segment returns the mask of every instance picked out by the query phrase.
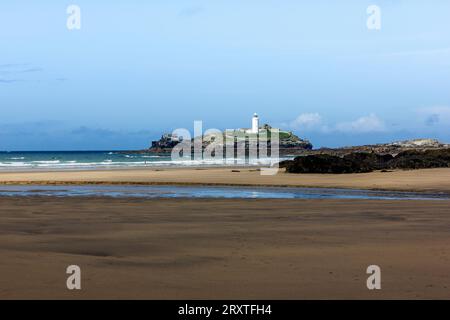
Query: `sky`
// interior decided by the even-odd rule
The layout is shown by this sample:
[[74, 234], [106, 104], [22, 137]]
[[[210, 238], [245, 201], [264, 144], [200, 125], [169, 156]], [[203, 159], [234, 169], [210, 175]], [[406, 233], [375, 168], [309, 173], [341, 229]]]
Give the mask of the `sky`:
[[[251, 126], [251, 116], [257, 111], [262, 122], [293, 131], [302, 138], [310, 140], [315, 147], [354, 145], [427, 137], [450, 143], [450, 1], [442, 0], [345, 0], [341, 1], [241, 0], [155, 0], [151, 1], [121, 0], [26, 1], [17, 0], [0, 3], [0, 150], [104, 150], [145, 148], [162, 134], [180, 128], [193, 129], [193, 120], [201, 120], [205, 130], [210, 128], [225, 129]], [[81, 29], [69, 29], [67, 8], [72, 4], [80, 8]], [[366, 22], [375, 16], [366, 9], [375, 4], [380, 10], [380, 29], [369, 29]]]

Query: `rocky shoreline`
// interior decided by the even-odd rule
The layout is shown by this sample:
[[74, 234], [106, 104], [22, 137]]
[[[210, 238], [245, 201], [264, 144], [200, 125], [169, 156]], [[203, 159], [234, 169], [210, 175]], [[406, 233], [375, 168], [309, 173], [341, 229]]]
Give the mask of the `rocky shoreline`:
[[[280, 157], [295, 156], [294, 160], [286, 160], [279, 163], [280, 168], [285, 168], [287, 173], [362, 173], [380, 170], [385, 171], [397, 169], [409, 170], [431, 168], [443, 168], [450, 167], [450, 144], [446, 144], [434, 139], [420, 139], [401, 141], [391, 143], [333, 148], [324, 148], [314, 149], [311, 143], [307, 140], [301, 139], [291, 132], [283, 131], [280, 136], [279, 151]], [[160, 140], [152, 142], [152, 146], [147, 149], [126, 152], [128, 153], [170, 155], [173, 149], [180, 141], [174, 141], [170, 135], [163, 135]], [[202, 149], [205, 150], [214, 141], [206, 137], [202, 142]], [[247, 142], [245, 148], [247, 153], [249, 146]], [[233, 147], [237, 150], [238, 146], [236, 142]], [[270, 141], [269, 139], [268, 148], [270, 155]], [[225, 145], [218, 145], [223, 147], [225, 151]]]
[[325, 148], [305, 152], [292, 160], [287, 160], [280, 163], [280, 167], [286, 168], [286, 172], [293, 173], [358, 173], [371, 172], [376, 170], [411, 169], [438, 168], [450, 167], [450, 145], [441, 143], [439, 141], [431, 139], [419, 139], [415, 140], [405, 141], [384, 144], [372, 145], [331, 149]]

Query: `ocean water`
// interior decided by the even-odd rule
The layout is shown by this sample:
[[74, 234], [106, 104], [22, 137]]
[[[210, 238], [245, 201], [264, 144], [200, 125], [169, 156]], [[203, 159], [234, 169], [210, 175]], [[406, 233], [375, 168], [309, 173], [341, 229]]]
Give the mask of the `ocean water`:
[[445, 194], [424, 194], [408, 192], [375, 191], [365, 190], [334, 189], [316, 188], [254, 187], [184, 186], [137, 186], [103, 185], [105, 186], [91, 185], [48, 186], [42, 185], [4, 185], [0, 187], [0, 197], [25, 196], [56, 197], [102, 197], [125, 198], [225, 198], [248, 199], [363, 199], [386, 200], [450, 200], [450, 196]]
[[[187, 159], [172, 161], [170, 155], [164, 154], [141, 154], [113, 151], [67, 151], [63, 152], [0, 152], [0, 170], [5, 171], [10, 171], [41, 169], [84, 169], [115, 168], [163, 166], [187, 166], [224, 165], [224, 161], [215, 159], [195, 160]], [[263, 165], [269, 163], [269, 159], [256, 159], [248, 163], [254, 165]], [[235, 164], [227, 162], [228, 166]]]

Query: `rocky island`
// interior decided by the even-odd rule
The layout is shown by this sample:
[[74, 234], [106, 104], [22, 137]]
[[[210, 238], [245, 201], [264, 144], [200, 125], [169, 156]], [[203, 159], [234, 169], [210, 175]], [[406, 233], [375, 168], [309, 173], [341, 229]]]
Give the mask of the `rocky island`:
[[[291, 131], [279, 130], [279, 151], [281, 155], [291, 154], [290, 155], [302, 154], [303, 151], [308, 150], [312, 150], [313, 146], [310, 141], [300, 138]], [[169, 154], [175, 146], [183, 140], [183, 138], [173, 134], [163, 134], [160, 139], [152, 142], [151, 147], [143, 152], [156, 153], [165, 153]], [[223, 147], [225, 150], [225, 145], [218, 145], [213, 136], [211, 135], [207, 135], [191, 139], [193, 144], [195, 139], [201, 139], [202, 147], [204, 149], [213, 143], [216, 143], [216, 147]], [[235, 130], [227, 130], [222, 133], [222, 141], [231, 140], [240, 135], [239, 129]], [[270, 149], [271, 142], [270, 137], [272, 127], [268, 123], [259, 128], [262, 130], [267, 130], [269, 136], [268, 143], [268, 148]], [[245, 145], [245, 149], [248, 150], [249, 145], [248, 140]], [[239, 142], [234, 142], [234, 148], [236, 149]]]

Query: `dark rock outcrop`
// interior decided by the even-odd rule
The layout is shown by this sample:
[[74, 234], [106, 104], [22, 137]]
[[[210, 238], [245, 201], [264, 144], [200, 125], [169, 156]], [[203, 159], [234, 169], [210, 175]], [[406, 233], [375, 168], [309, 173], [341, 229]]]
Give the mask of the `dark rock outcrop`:
[[399, 169], [410, 169], [433, 168], [450, 167], [450, 148], [442, 149], [418, 150], [409, 150], [401, 152], [395, 156], [388, 154], [382, 154], [362, 152], [354, 152], [341, 156], [326, 154], [322, 154], [299, 156], [294, 159], [281, 162], [279, 167], [284, 167], [288, 173], [357, 173], [370, 172], [376, 170]]
[[387, 163], [387, 168], [392, 169], [414, 169], [431, 168], [450, 167], [450, 149], [439, 149], [435, 150], [432, 149], [428, 150], [410, 150], [404, 151], [400, 153], [393, 159]]
[[393, 156], [385, 156], [369, 153], [352, 153], [342, 157], [333, 155], [321, 154], [316, 155], [300, 156], [291, 161], [285, 161], [281, 164], [286, 168], [286, 172], [295, 173], [354, 173], [369, 172], [378, 169], [383, 169], [388, 158]]

